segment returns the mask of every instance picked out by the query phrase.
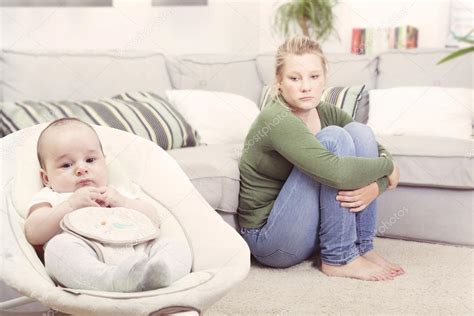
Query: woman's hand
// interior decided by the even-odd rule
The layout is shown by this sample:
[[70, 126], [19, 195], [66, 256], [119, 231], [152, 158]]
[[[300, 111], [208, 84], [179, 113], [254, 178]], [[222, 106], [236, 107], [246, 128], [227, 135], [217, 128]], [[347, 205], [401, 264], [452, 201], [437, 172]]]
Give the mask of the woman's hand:
[[389, 190], [396, 188], [399, 182], [400, 178], [400, 173], [399, 168], [395, 165], [394, 164], [394, 169], [391, 175], [389, 177], [388, 175], [389, 186], [386, 188]]
[[342, 207], [349, 208], [351, 212], [358, 212], [363, 210], [377, 197], [379, 193], [378, 183], [374, 182], [360, 189], [349, 191], [339, 191], [337, 197], [336, 195], [336, 200], [341, 201], [340, 206]]

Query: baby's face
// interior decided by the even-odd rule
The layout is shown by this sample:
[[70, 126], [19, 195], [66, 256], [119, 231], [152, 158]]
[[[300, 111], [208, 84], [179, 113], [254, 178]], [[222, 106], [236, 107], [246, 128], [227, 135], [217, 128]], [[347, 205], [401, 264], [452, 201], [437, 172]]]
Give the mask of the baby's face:
[[62, 193], [67, 192], [73, 192], [81, 187], [88, 186], [101, 187], [107, 185], [107, 169], [104, 156], [101, 149], [99, 140], [96, 134], [88, 127], [81, 124], [71, 124], [57, 126], [48, 131], [43, 135], [42, 150], [41, 150], [44, 163], [44, 169], [41, 169], [41, 175], [44, 185], [53, 189], [54, 191]]

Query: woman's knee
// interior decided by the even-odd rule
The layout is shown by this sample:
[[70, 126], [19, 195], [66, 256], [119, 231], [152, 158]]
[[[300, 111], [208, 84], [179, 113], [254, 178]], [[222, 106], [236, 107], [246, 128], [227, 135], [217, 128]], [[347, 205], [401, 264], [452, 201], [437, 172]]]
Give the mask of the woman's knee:
[[355, 150], [354, 143], [352, 137], [347, 130], [338, 126], [332, 125], [322, 129], [321, 131], [316, 134], [316, 138], [331, 152], [337, 155], [342, 156], [355, 156]]
[[345, 130], [350, 134], [352, 138], [357, 137], [362, 139], [371, 140], [375, 141], [375, 136], [372, 129], [368, 126], [368, 125], [357, 122], [352, 122], [344, 126], [344, 131]]
[[378, 156], [378, 151], [376, 138], [371, 128], [364, 124], [356, 122], [352, 122], [348, 124], [343, 128], [351, 135], [355, 148], [356, 154], [357, 156], [366, 157], [374, 157]]

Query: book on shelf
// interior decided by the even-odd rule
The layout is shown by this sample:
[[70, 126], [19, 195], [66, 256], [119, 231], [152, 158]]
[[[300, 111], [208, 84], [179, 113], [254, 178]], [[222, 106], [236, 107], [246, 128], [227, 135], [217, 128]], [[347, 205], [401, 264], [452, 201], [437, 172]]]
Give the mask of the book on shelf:
[[406, 42], [406, 48], [417, 48], [418, 43], [418, 29], [412, 26], [407, 26], [406, 29], [406, 39], [405, 44]]
[[418, 39], [418, 28], [411, 26], [401, 26], [393, 28], [354, 28], [352, 31], [351, 54], [375, 54], [388, 49], [395, 49], [416, 48]]
[[358, 28], [354, 28], [352, 31], [351, 52], [353, 54], [365, 54], [365, 29]]
[[389, 48], [393, 49], [408, 48], [416, 48], [418, 40], [418, 28], [411, 26], [402, 26], [391, 29], [390, 33]]

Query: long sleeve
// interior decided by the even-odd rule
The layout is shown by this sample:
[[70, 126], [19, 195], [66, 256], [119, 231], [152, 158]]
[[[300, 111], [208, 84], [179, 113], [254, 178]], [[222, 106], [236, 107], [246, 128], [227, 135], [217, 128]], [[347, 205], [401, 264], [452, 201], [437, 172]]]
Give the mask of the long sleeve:
[[268, 135], [272, 147], [281, 155], [298, 168], [319, 182], [335, 188], [349, 190], [356, 189], [367, 185], [391, 173], [393, 169], [393, 164], [391, 160], [385, 157], [375, 158], [349, 157], [340, 157], [330, 152], [311, 134], [302, 121], [295, 116], [290, 111], [285, 118], [280, 121], [278, 125], [271, 129]]
[[[330, 105], [331, 119], [335, 122], [337, 122], [336, 125], [343, 127], [350, 123], [354, 121], [351, 116], [342, 110], [338, 108]], [[388, 184], [388, 179], [385, 175], [384, 177], [377, 179], [376, 181], [379, 188], [379, 195], [386, 191]], [[393, 158], [389, 151], [386, 150], [381, 144], [377, 143], [378, 149], [378, 153], [380, 157], [384, 156], [393, 161]]]

